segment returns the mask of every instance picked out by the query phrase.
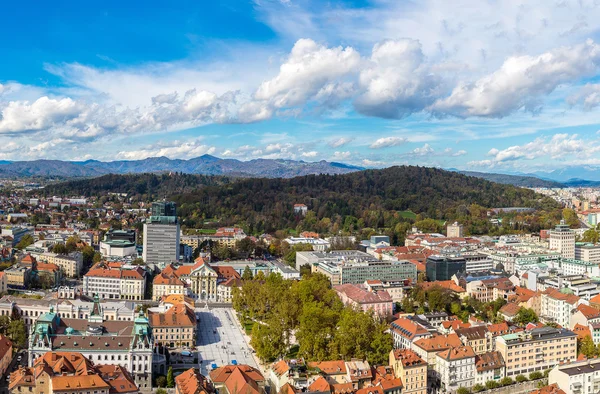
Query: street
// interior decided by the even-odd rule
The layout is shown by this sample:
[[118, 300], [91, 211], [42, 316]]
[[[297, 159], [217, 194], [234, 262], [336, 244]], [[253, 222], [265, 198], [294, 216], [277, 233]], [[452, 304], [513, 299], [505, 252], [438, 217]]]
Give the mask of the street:
[[231, 308], [214, 308], [209, 310], [205, 308], [196, 308], [196, 314], [199, 320], [197, 339], [197, 348], [199, 355], [199, 367], [202, 374], [208, 375], [212, 365], [221, 366], [234, 363], [234, 359], [238, 364], [247, 364], [254, 367], [258, 367], [252, 354], [245, 341], [239, 326], [236, 322], [234, 312]]
[[[5, 374], [0, 379], [0, 394], [8, 394], [8, 382], [7, 378], [10, 374], [21, 366], [27, 367], [27, 350], [22, 350], [15, 354]], [[16, 361], [20, 355], [22, 361]]]

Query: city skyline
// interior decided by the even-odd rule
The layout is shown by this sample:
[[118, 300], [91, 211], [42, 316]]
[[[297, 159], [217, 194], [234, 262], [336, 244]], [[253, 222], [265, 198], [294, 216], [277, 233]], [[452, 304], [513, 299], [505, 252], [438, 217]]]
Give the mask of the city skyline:
[[128, 9], [109, 1], [98, 7], [72, 2], [57, 6], [43, 5], [27, 10], [9, 3], [5, 13], [11, 16], [0, 27], [5, 42], [0, 73], [0, 160], [66, 159], [133, 160], [156, 156], [185, 159], [206, 154], [236, 159], [279, 158], [310, 161], [329, 160], [367, 167], [413, 164], [494, 172], [534, 172], [574, 165], [600, 165], [596, 155], [600, 147], [598, 112], [599, 98], [600, 39], [594, 22], [600, 10], [592, 1], [565, 1], [541, 7], [514, 2], [490, 3], [463, 1], [449, 5], [442, 2], [335, 1], [327, 2], [283, 0], [226, 1], [215, 4], [180, 4], [174, 9], [161, 8], [159, 3], [132, 3]]

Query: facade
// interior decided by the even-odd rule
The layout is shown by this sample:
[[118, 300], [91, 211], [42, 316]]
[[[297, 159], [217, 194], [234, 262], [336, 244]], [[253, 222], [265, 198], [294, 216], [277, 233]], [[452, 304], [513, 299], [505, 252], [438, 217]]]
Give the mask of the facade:
[[187, 295], [188, 293], [185, 283], [180, 279], [177, 276], [160, 273], [153, 278], [153, 285], [152, 300], [156, 301], [161, 299], [164, 296], [170, 295], [172, 294]]
[[574, 259], [589, 262], [596, 264], [600, 264], [600, 246], [588, 243], [576, 243], [575, 248], [575, 252]]
[[409, 280], [416, 282], [417, 278], [417, 269], [415, 265], [407, 261], [382, 261], [376, 260], [356, 262], [342, 261], [336, 262], [323, 261], [311, 266], [311, 271], [321, 273], [328, 277], [333, 285], [350, 284], [358, 284], [363, 283], [368, 280], [392, 281]]
[[438, 359], [437, 355], [439, 352], [455, 348], [462, 346], [460, 340], [456, 334], [450, 334], [446, 335], [439, 335], [428, 338], [422, 338], [415, 341], [411, 347], [419, 357], [426, 361], [428, 377], [427, 375], [428, 388], [436, 386], [439, 380], [439, 374], [436, 366]]
[[30, 280], [31, 273], [31, 269], [27, 267], [21, 266], [20, 264], [16, 264], [4, 271], [3, 270], [6, 281], [7, 288], [16, 289], [24, 289], [28, 287]]
[[437, 359], [435, 369], [438, 375], [442, 390], [450, 393], [454, 393], [461, 387], [470, 388], [475, 384], [476, 370], [475, 360], [476, 356], [473, 350], [468, 346], [461, 346], [454, 348], [445, 350], [440, 352], [436, 355]]
[[413, 342], [421, 338], [426, 338], [431, 337], [431, 333], [421, 325], [407, 318], [399, 318], [390, 324], [390, 329], [394, 344], [395, 349], [411, 349]]
[[42, 253], [38, 258], [39, 261], [44, 261], [51, 264], [55, 264], [60, 267], [60, 268], [66, 277], [73, 278], [79, 277], [83, 264], [83, 255], [79, 252], [74, 252], [68, 255], [62, 255], [54, 253], [48, 252], [46, 253]]
[[196, 341], [196, 331], [197, 323], [195, 314], [193, 309], [189, 307], [186, 303], [180, 303], [171, 307], [164, 313], [149, 313], [149, 320], [156, 343], [172, 348], [177, 347], [190, 347], [195, 345]]
[[464, 230], [463, 225], [458, 223], [459, 222], [455, 222], [453, 223], [448, 225], [447, 228], [447, 237], [451, 238], [462, 237], [464, 236]]
[[486, 326], [474, 326], [472, 327], [456, 329], [455, 333], [460, 339], [462, 344], [472, 348], [476, 355], [487, 353], [492, 351], [494, 346], [493, 334], [488, 330]]
[[308, 387], [308, 376], [307, 367], [303, 359], [293, 359], [289, 360], [285, 359], [280, 360], [272, 364], [268, 371], [268, 378], [270, 383], [271, 391], [279, 392], [286, 385], [290, 385], [297, 389], [302, 389]]
[[83, 278], [82, 293], [91, 297], [98, 295], [103, 299], [144, 300], [146, 280], [146, 273], [142, 268], [138, 267], [133, 269], [111, 268], [105, 265], [95, 265]]
[[475, 362], [476, 371], [475, 380], [475, 384], [485, 385], [486, 382], [491, 380], [496, 381], [502, 379], [505, 375], [505, 364], [501, 354], [496, 351], [476, 355]]
[[466, 273], [466, 259], [459, 257], [445, 257], [436, 255], [427, 257], [426, 264], [426, 274], [429, 281], [439, 281], [450, 280], [455, 275], [459, 273]]
[[233, 296], [233, 289], [237, 287], [237, 289], [241, 287], [242, 283], [241, 279], [234, 278], [230, 278], [224, 282], [217, 284], [217, 298], [218, 302], [231, 303]]
[[4, 335], [0, 335], [0, 377], [5, 375], [11, 363], [13, 356], [13, 346], [11, 341], [8, 337]]
[[580, 298], [572, 294], [565, 294], [553, 288], [548, 288], [541, 294], [541, 318], [547, 322], [554, 322], [564, 327], [569, 327], [571, 316], [571, 312], [577, 307], [580, 302]]
[[408, 394], [426, 394], [427, 390], [427, 363], [413, 351], [409, 349], [395, 349], [390, 352], [389, 365], [393, 368], [395, 377], [401, 379], [403, 384], [403, 388], [402, 392]]
[[577, 335], [571, 331], [566, 329], [557, 329], [550, 327], [542, 327], [511, 334], [496, 337], [496, 349], [502, 356], [506, 364], [506, 376], [511, 377], [521, 374], [528, 374], [535, 371], [543, 371], [561, 363], [575, 361], [577, 357]]
[[180, 243], [180, 229], [178, 220], [176, 214], [176, 207], [174, 202], [154, 202], [152, 205], [152, 215], [144, 225], [143, 242], [143, 260], [147, 263], [167, 263], [179, 261]]
[[560, 253], [562, 257], [570, 259], [575, 259], [575, 232], [571, 230], [569, 226], [565, 224], [564, 220], [560, 220], [562, 222], [549, 232], [549, 245], [550, 249], [554, 250]]
[[338, 285], [333, 288], [336, 292], [344, 304], [351, 305], [365, 312], [372, 310], [379, 318], [384, 318], [393, 314], [393, 301], [390, 295], [387, 291], [370, 291], [360, 285], [348, 284]]
[[51, 307], [49, 312], [38, 317], [30, 330], [28, 349], [29, 365], [35, 365], [36, 361], [49, 352], [78, 352], [82, 354], [90, 361], [98, 363], [109, 363], [117, 365], [130, 371], [141, 391], [150, 391], [152, 381], [154, 341], [148, 319], [142, 316], [138, 316], [132, 321], [124, 321], [104, 320], [101, 303], [97, 297], [88, 319], [72, 318], [62, 318]]
[[600, 359], [594, 358], [556, 366], [550, 372], [548, 378], [548, 383], [556, 385], [567, 394], [594, 394], [600, 392]]

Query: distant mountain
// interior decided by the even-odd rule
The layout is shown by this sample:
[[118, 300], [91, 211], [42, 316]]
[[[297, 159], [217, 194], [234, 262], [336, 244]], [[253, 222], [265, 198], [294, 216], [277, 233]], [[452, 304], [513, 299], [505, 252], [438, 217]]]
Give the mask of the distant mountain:
[[498, 183], [507, 184], [523, 187], [530, 187], [557, 188], [564, 187], [563, 184], [555, 181], [542, 179], [534, 176], [514, 175], [468, 171], [458, 171], [456, 172], [469, 176], [486, 179], [486, 180]]
[[310, 162], [276, 159], [256, 159], [248, 161], [242, 161], [234, 159], [223, 159], [209, 155], [205, 155], [188, 160], [172, 159], [164, 157], [154, 157], [141, 160], [104, 162], [95, 160], [76, 162], [53, 160], [47, 160], [0, 162], [0, 177], [58, 176], [63, 177], [91, 177], [109, 174], [126, 174], [168, 172], [179, 172], [191, 174], [216, 175], [223, 175], [241, 177], [289, 178], [299, 176], [314, 174], [343, 174], [363, 170], [363, 168], [334, 162], [321, 161], [317, 162]]
[[558, 169], [548, 172], [543, 172], [541, 171], [530, 174], [537, 177], [554, 180], [560, 182], [566, 182], [572, 180], [600, 181], [600, 167], [596, 166], [569, 166]]

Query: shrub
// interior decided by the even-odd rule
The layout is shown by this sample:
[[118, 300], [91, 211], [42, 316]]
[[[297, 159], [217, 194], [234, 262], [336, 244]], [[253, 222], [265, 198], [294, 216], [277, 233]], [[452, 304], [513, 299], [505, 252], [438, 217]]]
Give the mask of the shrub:
[[468, 388], [464, 387], [460, 387], [459, 389], [458, 387], [457, 394], [470, 394], [470, 390]]
[[530, 380], [534, 380], [541, 379], [543, 377], [543, 373], [538, 371], [537, 371], [529, 374], [529, 378]]
[[496, 381], [490, 380], [485, 383], [486, 388], [489, 389], [493, 389], [498, 387], [499, 385]]
[[525, 382], [528, 381], [527, 377], [521, 374], [515, 377], [515, 380], [519, 383]]
[[510, 385], [514, 383], [513, 379], [509, 377], [505, 377], [501, 379], [499, 383], [502, 386], [506, 386]]
[[484, 386], [480, 384], [476, 384], [476, 385], [472, 387], [472, 391], [475, 393], [480, 392], [484, 390], [485, 390], [485, 388]]

